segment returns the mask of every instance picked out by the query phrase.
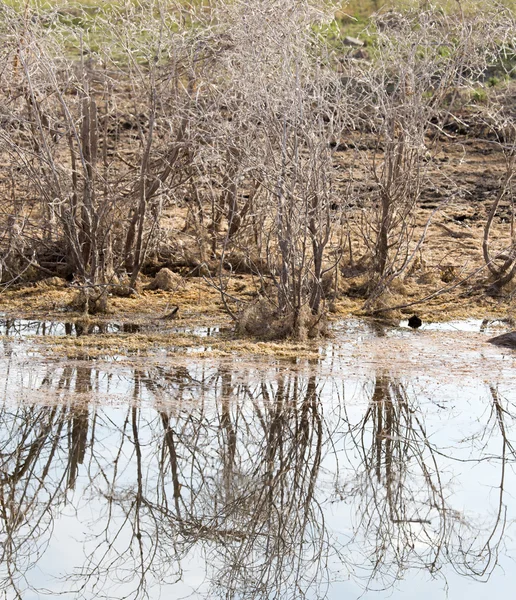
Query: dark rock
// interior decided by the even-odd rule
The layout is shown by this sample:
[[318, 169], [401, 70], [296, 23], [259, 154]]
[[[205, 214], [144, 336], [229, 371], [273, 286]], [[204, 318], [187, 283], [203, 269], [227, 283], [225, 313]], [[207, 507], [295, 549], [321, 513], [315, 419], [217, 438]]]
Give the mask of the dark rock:
[[420, 328], [422, 324], [422, 320], [416, 315], [412, 315], [408, 320], [408, 326], [414, 329]]
[[497, 346], [511, 348], [516, 350], [516, 331], [511, 332], [497, 336], [488, 340], [488, 342]]

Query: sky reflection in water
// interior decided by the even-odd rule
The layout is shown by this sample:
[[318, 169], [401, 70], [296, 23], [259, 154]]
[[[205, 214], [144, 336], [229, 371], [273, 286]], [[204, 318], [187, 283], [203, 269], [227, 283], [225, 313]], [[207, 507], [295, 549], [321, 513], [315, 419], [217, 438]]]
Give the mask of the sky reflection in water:
[[[452, 367], [467, 376], [437, 378], [439, 362], [425, 369], [424, 354], [419, 354], [419, 369], [402, 371], [368, 355], [369, 346], [353, 347], [347, 338], [315, 362], [258, 361], [247, 365], [212, 359], [180, 359], [166, 363], [108, 365], [78, 361], [28, 361], [22, 351], [7, 354], [2, 358], [0, 432], [0, 588], [7, 598], [39, 598], [43, 590], [69, 598], [179, 597], [240, 598], [411, 598], [429, 599], [467, 594], [469, 598], [506, 597], [516, 583], [514, 564], [514, 518], [516, 513], [515, 438], [516, 399], [512, 353], [471, 347], [465, 355], [491, 367], [476, 375], [458, 361]], [[443, 360], [440, 333], [432, 332], [436, 359]], [[377, 339], [376, 351], [385, 354], [386, 342]], [[410, 339], [412, 350], [424, 338]]]

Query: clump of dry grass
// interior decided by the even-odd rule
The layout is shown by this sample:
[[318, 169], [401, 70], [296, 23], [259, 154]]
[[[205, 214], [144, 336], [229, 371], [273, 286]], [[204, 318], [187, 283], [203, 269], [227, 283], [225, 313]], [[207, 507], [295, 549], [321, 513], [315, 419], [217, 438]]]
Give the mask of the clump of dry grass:
[[90, 289], [86, 287], [78, 290], [77, 292], [70, 302], [68, 307], [73, 310], [85, 314], [102, 314], [108, 312], [108, 293], [107, 288], [104, 288], [100, 291]]
[[55, 288], [65, 288], [67, 284], [66, 280], [62, 278], [57, 276], [52, 276], [54, 277], [49, 277], [42, 280], [36, 283], [35, 287], [42, 289]]
[[291, 338], [301, 340], [323, 336], [327, 334], [327, 319], [322, 315], [313, 315], [308, 306], [303, 305], [297, 315], [294, 311], [281, 312], [270, 302], [263, 297], [257, 302], [249, 305], [242, 312], [237, 322], [237, 334], [242, 335], [250, 335], [265, 340], [270, 340]]
[[143, 289], [151, 290], [176, 291], [181, 285], [183, 281], [181, 276], [173, 272], [167, 268], [162, 268], [156, 275], [149, 285], [148, 285]]

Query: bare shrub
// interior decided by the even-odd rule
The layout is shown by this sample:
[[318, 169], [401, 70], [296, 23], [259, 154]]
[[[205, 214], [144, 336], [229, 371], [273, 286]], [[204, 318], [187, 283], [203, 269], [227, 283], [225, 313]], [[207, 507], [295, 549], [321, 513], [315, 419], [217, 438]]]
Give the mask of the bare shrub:
[[375, 139], [374, 152], [364, 156], [374, 187], [363, 223], [363, 239], [369, 250], [374, 273], [369, 292], [374, 297], [407, 269], [423, 242], [423, 238], [415, 239], [415, 228], [418, 217], [418, 204], [423, 188], [429, 181], [427, 166], [431, 161], [444, 125], [451, 117], [450, 109], [455, 103], [462, 89], [471, 87], [483, 74], [490, 63], [495, 62], [503, 51], [512, 26], [512, 17], [498, 6], [482, 4], [482, 9], [466, 13], [459, 7], [448, 13], [435, 4], [425, 3], [424, 7], [418, 6], [404, 11], [379, 14], [373, 18], [371, 32], [375, 40], [374, 60], [365, 66], [353, 63], [349, 66], [367, 101], [365, 111], [369, 118]]
[[[0, 267], [3, 281], [58, 275], [72, 280], [86, 297], [85, 308], [101, 309], [115, 290], [131, 293], [149, 256], [153, 257], [153, 274], [159, 267], [190, 268], [192, 274], [202, 274], [219, 288], [227, 311], [236, 322], [246, 313], [241, 301], [228, 294], [235, 270], [255, 274], [262, 299], [250, 312], [283, 321], [282, 335], [302, 336], [325, 318], [326, 301], [338, 288], [338, 265], [348, 243], [351, 267], [355, 267], [348, 225], [348, 199], [362, 208], [360, 264], [371, 270], [366, 291], [372, 303], [396, 278], [407, 273], [426, 235], [416, 236], [416, 226], [422, 226], [417, 204], [429, 180], [428, 167], [461, 92], [484, 76], [488, 65], [499, 60], [511, 35], [513, 17], [490, 4], [474, 11], [444, 10], [431, 4], [375, 15], [370, 28], [372, 44], [363, 60], [349, 53], [338, 57], [328, 44], [328, 31], [334, 24], [335, 5], [315, 0], [217, 0], [201, 6], [173, 1], [144, 0], [119, 4], [90, 18], [90, 28], [80, 29], [63, 21], [56, 12], [22, 14], [2, 6], [0, 145], [3, 190], [9, 190], [0, 203]], [[356, 164], [364, 178], [355, 182], [352, 170], [344, 183], [336, 167], [335, 151], [344, 140], [362, 130], [373, 136], [372, 150], [357, 151]], [[512, 277], [516, 254], [489, 250], [488, 240], [483, 244], [488, 265], [498, 279]], [[169, 261], [154, 260], [165, 248]]]
[[504, 159], [504, 167], [498, 183], [498, 188], [495, 192], [484, 228], [482, 243], [483, 257], [489, 273], [490, 282], [498, 290], [513, 280], [516, 273], [516, 242], [514, 196], [514, 180], [516, 173], [516, 122], [508, 100], [505, 92], [493, 95], [491, 100], [484, 109], [483, 123], [490, 134], [490, 142], [501, 152]]
[[[109, 12], [110, 23], [99, 16], [97, 25], [102, 31], [102, 46], [94, 51], [73, 27], [42, 25], [38, 19], [20, 19], [12, 12], [7, 34], [8, 62], [1, 74], [9, 126], [0, 132], [1, 148], [18, 167], [16, 194], [33, 200], [30, 207], [25, 206], [11, 217], [16, 223], [23, 219], [39, 230], [31, 239], [32, 246], [62, 238], [66, 243], [66, 260], [78, 282], [99, 298], [128, 271], [130, 277], [129, 286], [134, 287], [149, 250], [158, 236], [162, 211], [175, 200], [174, 190], [188, 177], [184, 167], [188, 156], [186, 138], [189, 124], [198, 110], [194, 103], [196, 70], [203, 61], [191, 53], [193, 27], [176, 31], [180, 14], [163, 15], [158, 4], [151, 3], [131, 3]], [[69, 45], [74, 45], [81, 56], [77, 60], [70, 52]]]
[[[333, 18], [331, 12], [323, 12], [316, 3], [290, 1], [262, 0], [254, 3], [246, 1], [219, 4], [217, 15], [227, 47], [220, 57], [220, 79], [225, 83], [220, 101], [225, 109], [216, 125], [210, 150], [223, 168], [221, 187], [223, 199], [215, 203], [219, 210], [213, 221], [213, 231], [220, 229], [220, 216], [225, 206], [227, 226], [221, 248], [222, 264], [230, 248], [256, 253], [267, 262], [266, 272], [258, 268], [258, 274], [271, 277], [275, 294], [265, 297], [271, 308], [263, 312], [263, 303], [251, 310], [256, 314], [267, 314], [271, 311], [284, 321], [285, 336], [300, 331], [305, 307], [318, 319], [323, 309], [323, 275], [335, 268], [339, 257], [329, 262], [325, 255], [331, 236], [334, 219], [331, 208], [337, 201], [334, 183], [332, 140], [341, 133], [343, 101], [339, 111], [334, 99], [339, 95], [340, 82], [323, 39], [315, 29]], [[226, 302], [225, 281], [221, 280], [220, 287]]]

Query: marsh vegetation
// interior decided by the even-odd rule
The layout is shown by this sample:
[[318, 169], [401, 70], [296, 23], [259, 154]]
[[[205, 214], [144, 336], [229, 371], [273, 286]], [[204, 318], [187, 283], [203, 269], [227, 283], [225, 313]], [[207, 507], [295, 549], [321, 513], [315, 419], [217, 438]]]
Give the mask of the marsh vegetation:
[[[105, 312], [112, 297], [133, 297], [142, 291], [142, 279], [166, 267], [180, 276], [197, 277], [217, 291], [225, 311], [240, 333], [268, 338], [315, 337], [326, 331], [326, 317], [342, 297], [356, 297], [367, 312], [383, 311], [439, 294], [445, 288], [508, 293], [516, 270], [512, 202], [515, 133], [510, 80], [514, 53], [514, 20], [512, 11], [495, 3], [386, 7], [363, 23], [362, 39], [348, 38], [341, 28], [337, 4], [268, 0], [220, 3], [134, 2], [83, 8], [2, 6], [0, 169], [1, 282], [4, 290], [43, 278], [62, 277], [77, 294], [72, 308], [83, 313]], [[456, 223], [475, 217], [465, 256], [461, 232], [450, 230], [446, 209], [457, 204], [468, 214]], [[456, 178], [448, 163], [473, 162], [479, 154], [487, 157], [491, 184], [485, 192], [483, 173], [469, 171]], [[448, 234], [436, 250], [425, 245], [439, 224]], [[406, 299], [402, 290], [413, 283], [422, 286]], [[239, 288], [234, 277], [244, 274], [250, 283]]]
[[514, 6], [489, 2], [351, 2], [348, 6], [315, 0], [136, 0], [78, 4], [11, 0], [0, 5], [0, 559], [0, 593], [8, 600], [50, 595], [69, 600], [181, 597], [261, 600], [367, 598], [505, 597], [516, 586], [511, 543], [515, 533], [515, 363], [513, 351], [489, 340], [511, 327], [516, 255], [513, 200], [516, 146]]

